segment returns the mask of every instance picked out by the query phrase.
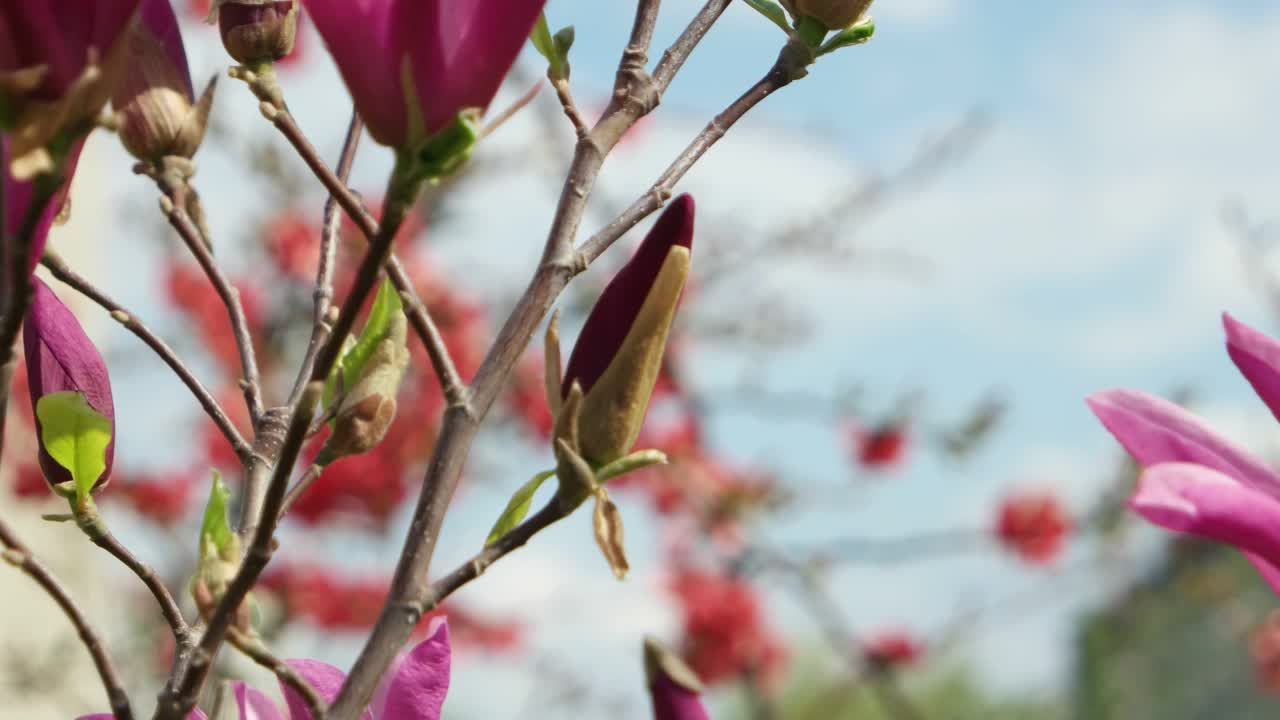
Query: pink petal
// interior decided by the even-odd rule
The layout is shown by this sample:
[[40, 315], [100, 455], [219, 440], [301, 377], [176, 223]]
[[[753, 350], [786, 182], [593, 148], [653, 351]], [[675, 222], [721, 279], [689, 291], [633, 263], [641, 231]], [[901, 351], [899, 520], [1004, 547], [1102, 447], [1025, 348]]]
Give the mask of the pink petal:
[[[1163, 463], [1152, 466], [1142, 473], [1137, 490], [1128, 503], [1130, 508], [1150, 522], [1173, 531], [1195, 535], [1231, 544], [1271, 565], [1280, 559], [1280, 500], [1240, 483], [1234, 478], [1203, 466], [1190, 463]], [[1272, 573], [1264, 572], [1269, 582]]]
[[428, 637], [412, 649], [400, 662], [386, 688], [383, 709], [379, 720], [439, 720], [442, 706], [446, 697], [450, 681], [451, 649], [447, 624], [443, 616], [432, 620], [428, 628]]
[[236, 682], [233, 686], [233, 690], [239, 712], [239, 720], [285, 720], [285, 718], [267, 696], [241, 682]]
[[659, 675], [652, 683], [650, 690], [655, 720], [709, 720], [709, 716], [698, 694], [676, 683], [665, 675]]
[[1232, 360], [1276, 418], [1280, 420], [1280, 342], [1234, 319], [1229, 314], [1223, 313], [1223, 322], [1227, 338], [1227, 351]]
[[185, 49], [174, 10], [169, 0], [143, 0], [140, 14], [141, 26], [154, 37], [163, 49], [165, 56], [173, 67], [175, 76], [185, 81], [185, 93], [188, 100], [195, 100]]
[[673, 200], [651, 228], [634, 255], [607, 285], [589, 314], [568, 361], [562, 385], [562, 394], [567, 395], [575, 379], [586, 394], [608, 367], [629, 333], [673, 246], [691, 248], [693, 239], [695, 206], [692, 196], [685, 194]]
[[[307, 659], [285, 660], [286, 664], [312, 685], [326, 702], [331, 703], [337, 696], [345, 679], [345, 673], [337, 668], [321, 661]], [[305, 700], [302, 696], [286, 684], [281, 683], [282, 691], [290, 712], [290, 720], [314, 720]], [[366, 709], [362, 715], [362, 720], [373, 720], [372, 713]]]
[[1142, 466], [1173, 462], [1191, 462], [1214, 469], [1273, 497], [1280, 498], [1280, 478], [1262, 462], [1218, 435], [1192, 414], [1170, 402], [1134, 390], [1110, 390], [1093, 394], [1087, 398], [1088, 405], [1103, 424]]
[[414, 79], [428, 134], [447, 126], [461, 109], [471, 108], [486, 109], [518, 56], [545, 4], [545, 0], [453, 0], [449, 2], [423, 0], [406, 2], [412, 22], [406, 23], [415, 37], [425, 38], [423, 42], [409, 43]]
[[[330, 51], [364, 121], [372, 137], [380, 143], [393, 147], [403, 146], [408, 140], [407, 108], [401, 83], [401, 72], [406, 54], [403, 37], [406, 33], [413, 37], [415, 45], [431, 44], [424, 39], [423, 28], [407, 26], [403, 19], [402, 0], [305, 0], [305, 6]], [[408, 4], [436, 5], [435, 0], [408, 0]]]
[[[0, 173], [3, 173], [5, 197], [4, 229], [11, 238], [20, 231], [34, 193], [34, 183], [30, 181], [19, 181], [9, 174], [9, 135], [0, 134]], [[29, 253], [29, 267], [33, 272], [41, 257], [54, 220], [65, 200], [83, 145], [83, 139], [73, 146], [66, 160], [65, 174], [68, 179], [56, 196], [45, 208], [37, 224]]]
[[1280, 566], [1260, 556], [1250, 552], [1245, 552], [1244, 555], [1254, 566], [1277, 595], [1280, 595]]

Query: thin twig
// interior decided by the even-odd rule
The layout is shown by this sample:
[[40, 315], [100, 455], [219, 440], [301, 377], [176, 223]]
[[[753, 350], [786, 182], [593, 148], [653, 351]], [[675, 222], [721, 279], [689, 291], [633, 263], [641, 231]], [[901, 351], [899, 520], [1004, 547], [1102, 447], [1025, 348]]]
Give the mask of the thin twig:
[[529, 517], [497, 540], [447, 574], [432, 582], [422, 604], [423, 612], [428, 612], [436, 608], [444, 600], [465, 585], [479, 577], [493, 564], [513, 551], [523, 546], [537, 533], [571, 514], [574, 509], [554, 499], [535, 514]]
[[136, 314], [125, 308], [85, 278], [74, 271], [56, 253], [46, 251], [41, 263], [55, 278], [71, 287], [109, 312], [113, 318], [140, 339], [160, 357], [189, 389], [222, 433], [238, 456], [243, 457], [250, 451], [250, 446], [212, 395], [195, 376], [193, 371], [179, 358], [174, 350], [147, 327]]
[[324, 720], [327, 715], [327, 705], [315, 687], [283, 661], [278, 658], [255, 637], [251, 637], [233, 627], [228, 631], [227, 638], [229, 643], [251, 660], [276, 675], [281, 682], [295, 690], [305, 701], [311, 713], [312, 720]]
[[[312, 334], [288, 403], [289, 407], [295, 407], [301, 398], [306, 382], [314, 366], [315, 358], [328, 335], [330, 328], [328, 315], [334, 293], [333, 282], [340, 216], [338, 199], [332, 192], [326, 201], [323, 212], [320, 249], [313, 300], [314, 304]], [[336, 168], [336, 178], [339, 184], [345, 188], [357, 151], [363, 125], [359, 115], [353, 111], [352, 115]]]
[[238, 351], [244, 376], [241, 383], [252, 420], [256, 427], [264, 411], [260, 379], [252, 337], [238, 291], [223, 274], [205, 243], [202, 235], [186, 209], [185, 186], [177, 183], [162, 183], [161, 187], [166, 193], [162, 198], [161, 207], [171, 225], [178, 233], [194, 256], [227, 309]]
[[91, 657], [106, 691], [109, 704], [117, 720], [132, 720], [133, 716], [129, 700], [114, 664], [107, 651], [100, 635], [54, 575], [44, 566], [18, 538], [9, 526], [0, 520], [0, 542], [5, 546], [4, 559], [33, 579], [54, 600], [71, 622]]
[[862, 651], [859, 639], [846, 620], [843, 611], [826, 590], [812, 568], [793, 562], [780, 553], [772, 552], [756, 545], [755, 552], [766, 552], [774, 564], [793, 573], [798, 582], [795, 587], [797, 596], [823, 631], [824, 638], [836, 654], [847, 662], [851, 673], [850, 686], [855, 688], [860, 680], [865, 680], [888, 717], [898, 720], [924, 720], [925, 716], [914, 704], [898, 684], [896, 673], [888, 666], [870, 663]]
[[178, 646], [183, 647], [189, 643], [189, 628], [175, 600], [154, 569], [135, 556], [113, 535], [89, 502], [91, 510], [84, 518], [77, 516], [77, 523], [93, 543], [117, 559], [139, 578], [154, 597], [169, 627]]
[[[434, 370], [441, 384], [442, 391], [450, 407], [465, 407], [467, 399], [467, 388], [460, 375], [437, 327], [399, 260], [393, 254], [386, 263], [386, 272], [402, 298], [407, 319], [427, 351]], [[372, 242], [378, 232], [378, 223], [362, 204], [358, 196], [327, 166], [288, 112], [278, 112], [271, 120], [366, 238]]]
[[317, 464], [312, 464], [307, 469], [302, 476], [293, 487], [289, 490], [284, 499], [280, 511], [280, 517], [286, 515], [293, 505], [320, 476], [324, 468]]
[[352, 289], [343, 304], [331, 334], [317, 356], [314, 368], [299, 405], [293, 412], [285, 432], [259, 515], [260, 519], [237, 572], [209, 618], [207, 627], [180, 682], [162, 696], [157, 712], [157, 720], [180, 720], [190, 711], [212, 667], [212, 662], [242, 602], [271, 558], [274, 545], [273, 537], [293, 469], [316, 413], [325, 380], [336, 363], [343, 343], [352, 330], [359, 311], [371, 293], [390, 252], [395, 235], [409, 211], [402, 188], [389, 187], [381, 226], [357, 271]]
[[711, 147], [723, 137], [728, 130], [750, 110], [773, 93], [789, 84], [798, 77], [787, 56], [782, 55], [766, 75], [706, 125], [703, 129], [659, 177], [645, 194], [632, 203], [623, 213], [595, 234], [580, 247], [579, 254], [585, 263], [590, 264], [614, 242], [646, 217], [662, 207], [670, 196], [676, 184]]
[[[643, 73], [623, 72], [634, 48], [629, 47], [620, 64], [619, 85], [623, 92], [615, 94], [602, 119], [577, 145], [544, 248], [539, 268], [483, 360], [471, 388], [470, 406], [446, 411], [386, 601], [373, 630], [331, 708], [331, 716], [337, 720], [352, 720], [368, 705], [377, 684], [423, 613], [422, 603], [430, 589], [425, 580], [443, 522], [481, 418], [487, 413], [546, 313], [572, 277], [588, 266], [574, 250], [575, 237], [604, 158], [636, 121], [655, 106], [664, 83], [649, 80]], [[710, 28], [729, 0], [710, 0], [663, 58], [669, 68], [678, 68]], [[658, 9], [655, 0], [644, 0], [636, 22], [645, 24]], [[634, 30], [633, 37], [647, 38], [648, 30]]]
[[543, 85], [540, 81], [535, 83], [522, 95], [511, 104], [485, 124], [479, 135], [478, 140], [489, 136], [497, 130], [533, 101], [541, 91]]
[[550, 81], [556, 92], [557, 98], [565, 114], [573, 125], [576, 137], [580, 139], [584, 138], [590, 133], [590, 128], [575, 104], [571, 94], [568, 80], [563, 78]]

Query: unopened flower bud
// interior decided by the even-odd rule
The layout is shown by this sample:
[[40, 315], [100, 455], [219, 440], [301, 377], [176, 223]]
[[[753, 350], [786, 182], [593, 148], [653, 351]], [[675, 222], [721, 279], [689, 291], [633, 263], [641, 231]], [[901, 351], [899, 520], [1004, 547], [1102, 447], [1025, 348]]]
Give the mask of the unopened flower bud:
[[293, 50], [297, 27], [298, 9], [296, 0], [220, 0], [211, 13], [211, 20], [215, 12], [224, 46], [230, 56], [242, 64], [251, 66], [281, 60]]
[[699, 678], [680, 658], [655, 639], [647, 636], [644, 641], [644, 664], [653, 706], [655, 720], [710, 720], [708, 715], [699, 698], [703, 688]]
[[367, 362], [360, 378], [344, 395], [335, 416], [333, 432], [326, 446], [327, 460], [366, 452], [376, 446], [385, 436], [396, 415], [396, 396], [410, 360], [409, 352], [406, 346], [407, 326], [403, 313], [396, 313], [390, 320], [387, 336], [381, 340]]
[[597, 468], [627, 455], [637, 438], [660, 367], [667, 336], [688, 273], [693, 233], [694, 203], [689, 195], [676, 198], [653, 227], [634, 256], [607, 286], [589, 315], [568, 362], [562, 392], [579, 382], [584, 392], [579, 425], [579, 453]]
[[[32, 277], [33, 295], [30, 309], [24, 322], [23, 339], [30, 399], [36, 413], [37, 435], [40, 439], [39, 463], [48, 482], [55, 487], [63, 486], [73, 479], [72, 472], [52, 456], [45, 444], [45, 427], [38, 410], [41, 398], [56, 393], [74, 392], [80, 394], [89, 408], [114, 426], [114, 408], [110, 381], [106, 366], [99, 352], [71, 312], [39, 277]], [[113, 438], [106, 446], [102, 460], [104, 465], [99, 477], [83, 479], [96, 491], [107, 483], [111, 474], [114, 446]]]
[[119, 135], [126, 149], [138, 159], [155, 161], [168, 156], [189, 158], [194, 155], [204, 136], [212, 103], [214, 84], [210, 83], [198, 101], [195, 100], [184, 48], [174, 12], [168, 0], [145, 0], [139, 21], [130, 31], [127, 40], [128, 63], [113, 95], [112, 104], [119, 117]]
[[812, 17], [820, 22], [830, 30], [835, 31], [842, 30], [858, 22], [868, 10], [873, 0], [782, 0], [794, 14]]

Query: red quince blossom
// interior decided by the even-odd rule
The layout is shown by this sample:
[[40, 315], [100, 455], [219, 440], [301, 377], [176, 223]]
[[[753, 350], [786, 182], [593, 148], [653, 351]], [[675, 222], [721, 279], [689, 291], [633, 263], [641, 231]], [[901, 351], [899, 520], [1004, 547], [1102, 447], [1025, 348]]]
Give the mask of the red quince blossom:
[[1072, 529], [1072, 522], [1067, 512], [1057, 497], [1049, 493], [1029, 493], [1011, 496], [1000, 505], [995, 530], [996, 535], [1000, 542], [1028, 562], [1035, 564], [1045, 564], [1056, 558], [1063, 548], [1066, 536]]
[[898, 466], [905, 460], [908, 447], [908, 432], [906, 426], [898, 422], [884, 422], [869, 428], [864, 427], [855, 421], [849, 421], [848, 426], [848, 435], [851, 441], [850, 446], [854, 459], [862, 468], [875, 471], [887, 470]]
[[677, 571], [671, 582], [671, 587], [680, 605], [683, 629], [682, 655], [698, 676], [709, 685], [731, 681], [749, 672], [767, 681], [777, 678], [785, 661], [785, 652], [779, 639], [766, 627], [756, 590], [742, 580], [685, 567]]
[[1255, 677], [1258, 685], [1262, 690], [1272, 694], [1280, 694], [1280, 611], [1273, 611], [1267, 618], [1265, 622], [1252, 633], [1249, 643], [1249, 652], [1254, 664]]
[[920, 660], [924, 652], [924, 647], [911, 633], [901, 630], [891, 630], [875, 635], [864, 644], [863, 654], [872, 665], [884, 667], [903, 667], [913, 665]]

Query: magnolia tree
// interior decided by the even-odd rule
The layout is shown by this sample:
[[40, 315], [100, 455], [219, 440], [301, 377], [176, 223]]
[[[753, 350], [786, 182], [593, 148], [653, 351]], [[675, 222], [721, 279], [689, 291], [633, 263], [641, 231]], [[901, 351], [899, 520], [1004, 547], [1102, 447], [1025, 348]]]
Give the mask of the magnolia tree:
[[[271, 289], [227, 274], [212, 232], [225, 218], [195, 191], [193, 155], [206, 143], [215, 88], [193, 84], [177, 19], [168, 0], [0, 1], [0, 128], [3, 132], [2, 389], [27, 388], [3, 436], [18, 495], [65, 498], [64, 520], [128, 568], [154, 597], [149, 623], [163, 622], [168, 644], [155, 718], [206, 717], [198, 705], [243, 718], [437, 718], [448, 688], [452, 641], [498, 650], [512, 645], [520, 628], [458, 607], [449, 597], [539, 533], [585, 506], [604, 566], [622, 579], [629, 571], [621, 514], [610, 491], [641, 490], [672, 528], [670, 590], [681, 606], [683, 639], [673, 652], [652, 639], [641, 648], [655, 718], [706, 718], [699, 694], [704, 683], [769, 688], [787, 652], [764, 613], [755, 581], [762, 572], [786, 573], [855, 675], [871, 678], [887, 714], [907, 718], [919, 715], [893, 676], [926, 650], [914, 633], [891, 629], [858, 643], [815, 571], [843, 554], [896, 555], [995, 540], [1033, 565], [1053, 560], [1075, 524], [1051, 494], [1009, 497], [988, 528], [877, 545], [835, 544], [799, 558], [743, 533], [743, 517], [786, 502], [773, 476], [720, 458], [703, 437], [708, 402], [687, 379], [688, 346], [697, 333], [676, 315], [708, 276], [695, 274], [695, 202], [675, 192], [681, 179], [746, 113], [828, 56], [871, 39], [870, 0], [747, 0], [780, 33], [775, 63], [687, 144], [664, 172], [590, 236], [579, 232], [606, 158], [651, 111], [731, 0], [707, 0], [660, 55], [651, 47], [661, 3], [640, 0], [607, 106], [593, 119], [575, 103], [569, 80], [573, 27], [551, 32], [540, 0], [306, 0], [220, 0], [205, 8], [234, 64], [228, 74], [252, 93], [282, 146], [298, 154], [330, 200], [315, 223], [301, 209], [280, 211], [259, 232], [275, 279]], [[489, 108], [527, 40], [545, 59], [546, 77], [576, 138], [541, 257], [496, 333], [486, 324], [489, 304], [456, 287], [409, 242], [423, 232], [421, 202], [473, 170], [472, 150], [531, 100], [537, 88], [504, 110]], [[161, 212], [191, 259], [169, 263], [163, 285], [227, 380], [203, 378], [140, 317], [87, 280], [45, 240], [68, 205], [67, 190], [85, 139], [101, 127], [113, 131], [159, 194]], [[54, 288], [33, 273], [39, 264], [60, 284], [99, 306], [168, 365], [207, 417], [187, 473], [113, 473], [117, 416], [106, 362]], [[1217, 441], [1150, 440], [1154, 433], [1197, 432], [1187, 420], [1151, 421], [1168, 408], [1122, 393], [1096, 398], [1095, 409], [1143, 463], [1198, 462], [1209, 469], [1158, 465], [1134, 503], [1155, 521], [1239, 542], [1260, 558], [1275, 553], [1264, 533], [1233, 529], [1230, 507], [1178, 521], [1149, 487], [1217, 487], [1238, 476], [1252, 494], [1258, 472], [1215, 450]], [[556, 461], [516, 489], [475, 557], [445, 572], [431, 565], [441, 530], [482, 423], [512, 420]], [[415, 503], [393, 577], [344, 578], [324, 567], [272, 562], [282, 521], [318, 528], [354, 517], [379, 528], [402, 502]], [[355, 106], [338, 162], [325, 162], [295, 121], [274, 68], [297, 57], [298, 23], [304, 10], [332, 56]], [[4, 558], [40, 585], [74, 625], [102, 681], [111, 717], [135, 718], [134, 702], [104, 637], [32, 548], [0, 521]], [[192, 503], [205, 502], [197, 539], [187, 539], [181, 577], [164, 578], [117, 540], [96, 501], [116, 494], [159, 527], [174, 526]], [[368, 635], [349, 672], [312, 659], [277, 659], [269, 642], [280, 624], [301, 618], [326, 631], [358, 629]], [[909, 400], [895, 414], [846, 426], [852, 460], [872, 473], [901, 463], [920, 424]], [[618, 269], [603, 290], [587, 289], [589, 311], [561, 302], [566, 317], [586, 316], [565, 362], [555, 304], [577, 276], [601, 258]], [[222, 694], [213, 682], [225, 644], [278, 676], [287, 708], [242, 682]], [[368, 201], [347, 186], [359, 142], [365, 133], [395, 157], [383, 194]], [[951, 455], [968, 454], [996, 422], [1002, 405], [993, 399], [937, 438]], [[628, 260], [609, 249], [653, 213], [659, 215]], [[1280, 355], [1238, 329], [1255, 347], [1252, 379]], [[807, 412], [839, 406], [835, 397], [795, 397]], [[282, 612], [264, 612], [267, 596]]]

